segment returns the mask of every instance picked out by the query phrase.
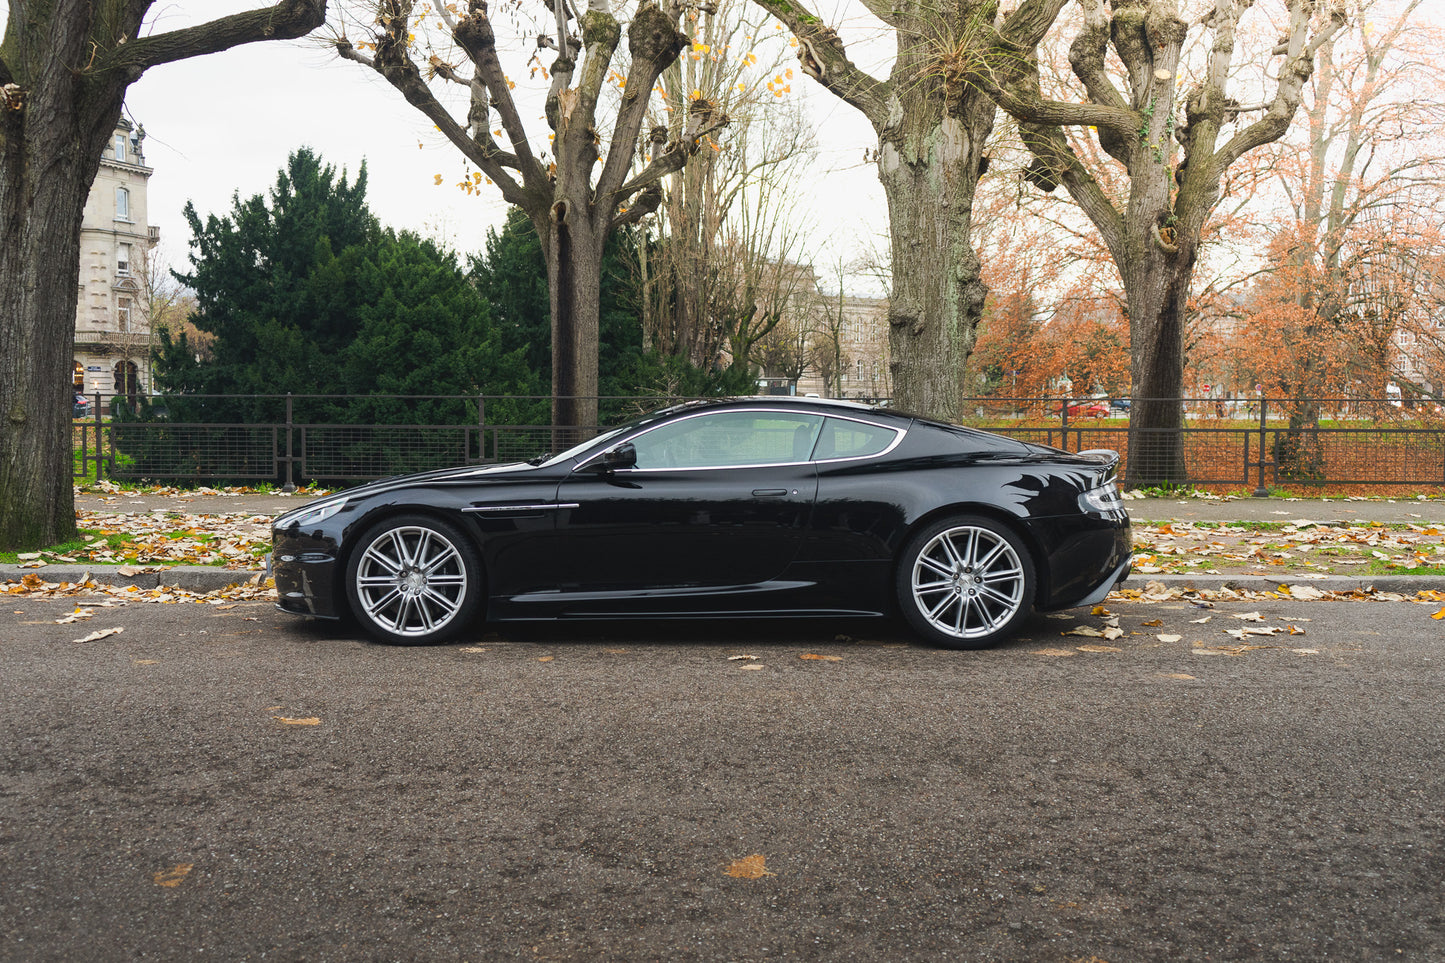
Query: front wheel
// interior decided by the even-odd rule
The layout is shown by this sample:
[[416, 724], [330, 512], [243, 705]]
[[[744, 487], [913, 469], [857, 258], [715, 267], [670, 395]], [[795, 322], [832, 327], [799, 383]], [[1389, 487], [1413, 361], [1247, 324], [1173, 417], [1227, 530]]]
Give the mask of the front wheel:
[[896, 579], [899, 604], [908, 623], [929, 642], [955, 648], [981, 648], [992, 644], [1011, 633], [1032, 611], [1035, 589], [1034, 568], [1029, 550], [1015, 533], [991, 519], [977, 516], [956, 516], [928, 527], [911, 539], [901, 556]]
[[474, 614], [482, 594], [481, 564], [471, 542], [451, 524], [423, 516], [400, 516], [376, 524], [361, 536], [346, 568], [346, 589], [352, 613], [369, 635], [380, 641], [403, 644], [427, 644], [446, 640], [462, 630]]

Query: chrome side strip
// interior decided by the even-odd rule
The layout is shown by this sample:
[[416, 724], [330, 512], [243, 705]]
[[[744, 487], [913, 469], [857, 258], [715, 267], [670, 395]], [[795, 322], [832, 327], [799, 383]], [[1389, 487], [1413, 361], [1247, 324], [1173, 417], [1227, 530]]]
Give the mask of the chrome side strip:
[[541, 510], [551, 510], [579, 508], [581, 503], [551, 503], [547, 504], [506, 505], [496, 506], [474, 506], [461, 509], [463, 513], [478, 512], [534, 511]]

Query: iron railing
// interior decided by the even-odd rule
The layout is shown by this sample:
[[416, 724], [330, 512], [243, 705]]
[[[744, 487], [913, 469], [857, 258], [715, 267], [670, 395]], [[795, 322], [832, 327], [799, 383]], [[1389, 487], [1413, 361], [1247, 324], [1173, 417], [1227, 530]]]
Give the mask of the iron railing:
[[[73, 422], [76, 476], [211, 484], [267, 482], [292, 487], [304, 482], [350, 483], [432, 468], [512, 462], [534, 457], [554, 447], [549, 398], [483, 396], [182, 396], [143, 398], [94, 395], [90, 414]], [[1120, 452], [1124, 479], [1160, 477], [1164, 468], [1130, 460], [1131, 444], [1141, 452], [1167, 451], [1173, 460], [1172, 478], [1180, 484], [1238, 487], [1262, 494], [1281, 484], [1396, 485], [1445, 485], [1445, 414], [1432, 403], [1350, 399], [1295, 401], [1252, 397], [1247, 400], [1188, 399], [1181, 403], [1182, 426], [1150, 441], [1130, 427], [1129, 412], [1104, 400], [1051, 398], [967, 399], [960, 423], [1070, 451], [1105, 448]], [[599, 399], [600, 420], [608, 425], [678, 399], [641, 396]]]

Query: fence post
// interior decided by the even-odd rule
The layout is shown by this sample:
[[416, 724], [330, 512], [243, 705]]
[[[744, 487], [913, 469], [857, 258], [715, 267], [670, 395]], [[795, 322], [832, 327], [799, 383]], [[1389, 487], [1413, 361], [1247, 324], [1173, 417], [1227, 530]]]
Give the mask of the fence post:
[[1254, 493], [1254, 497], [1267, 497], [1269, 493], [1265, 483], [1266, 448], [1267, 442], [1267, 398], [1262, 392], [1259, 397], [1260, 407], [1259, 440], [1259, 454], [1257, 480], [1257, 486]]
[[1069, 424], [1068, 413], [1070, 400], [1068, 397], [1061, 399], [1060, 403], [1062, 419], [1061, 424], [1061, 442], [1059, 447], [1064, 451], [1068, 452], [1068, 436]]
[[285, 418], [286, 447], [285, 470], [285, 482], [282, 490], [288, 494], [296, 491], [293, 472], [294, 460], [293, 399], [292, 393], [288, 392], [286, 397]]
[[[102, 442], [103, 420], [101, 410], [101, 395], [98, 389], [94, 396], [95, 440], [95, 453], [94, 460], [96, 467], [96, 481], [100, 481], [103, 470], [103, 453]], [[83, 444], [82, 457], [82, 475], [87, 472], [85, 447]]]
[[485, 431], [486, 427], [485, 394], [479, 394], [477, 398], [478, 406], [478, 414], [477, 457], [476, 462], [482, 464], [485, 460]]

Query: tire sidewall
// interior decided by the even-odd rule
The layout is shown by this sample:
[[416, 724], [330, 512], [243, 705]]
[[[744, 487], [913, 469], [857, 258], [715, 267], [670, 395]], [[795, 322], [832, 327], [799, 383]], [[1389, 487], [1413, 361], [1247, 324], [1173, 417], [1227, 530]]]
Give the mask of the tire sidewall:
[[[1032, 614], [1036, 588], [1036, 576], [1032, 553], [1017, 532], [1008, 526], [991, 518], [975, 515], [953, 515], [939, 520], [922, 529], [909, 539], [899, 557], [895, 580], [896, 597], [901, 613], [912, 629], [927, 642], [948, 648], [973, 649], [989, 647], [1010, 636]], [[974, 638], [961, 638], [942, 631], [932, 624], [918, 606], [913, 594], [913, 572], [920, 553], [941, 533], [965, 526], [988, 531], [1006, 542], [1018, 557], [1023, 575], [1023, 590], [1019, 606], [1004, 624], [990, 634]]]
[[[408, 514], [383, 519], [368, 527], [356, 541], [345, 568], [345, 591], [351, 620], [366, 634], [377, 641], [398, 645], [430, 645], [450, 640], [466, 629], [474, 619], [483, 594], [483, 570], [478, 553], [472, 541], [454, 524], [428, 515]], [[455, 548], [466, 571], [467, 586], [457, 611], [445, 625], [426, 635], [400, 635], [374, 621], [367, 613], [356, 586], [356, 577], [365, 553], [383, 533], [399, 528], [427, 528], [444, 538]]]

